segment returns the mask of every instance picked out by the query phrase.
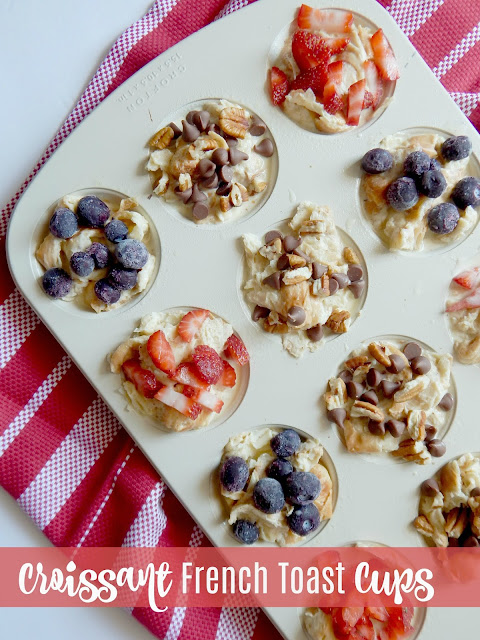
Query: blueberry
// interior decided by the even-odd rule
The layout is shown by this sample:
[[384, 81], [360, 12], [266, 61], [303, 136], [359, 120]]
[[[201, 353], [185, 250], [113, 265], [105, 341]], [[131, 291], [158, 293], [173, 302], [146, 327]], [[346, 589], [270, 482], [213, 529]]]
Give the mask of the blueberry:
[[84, 196], [79, 202], [77, 208], [77, 213], [80, 219], [80, 222], [86, 226], [94, 228], [103, 228], [111, 213], [107, 205], [96, 196]]
[[78, 230], [78, 220], [76, 214], [68, 208], [62, 207], [57, 209], [56, 209], [51, 218], [49, 224], [49, 231], [55, 236], [59, 238], [66, 239], [72, 237]]
[[143, 243], [137, 240], [131, 239], [127, 239], [119, 242], [115, 248], [115, 255], [118, 261], [126, 268], [141, 269], [146, 263], [148, 259], [148, 253], [147, 249]]
[[266, 477], [259, 480], [254, 488], [253, 495], [253, 500], [256, 507], [261, 511], [268, 514], [279, 512], [285, 504], [285, 499], [283, 490], [281, 484], [276, 479]]
[[130, 290], [136, 285], [137, 281], [138, 272], [134, 269], [126, 269], [121, 266], [114, 266], [110, 271], [108, 278], [113, 285], [120, 290]]
[[440, 170], [428, 170], [421, 175], [420, 192], [428, 198], [437, 198], [443, 193], [447, 185], [446, 180]]
[[116, 287], [109, 282], [107, 278], [99, 279], [95, 284], [94, 289], [96, 295], [100, 300], [106, 304], [114, 304], [119, 300], [121, 295], [121, 291]]
[[270, 444], [272, 451], [279, 457], [285, 458], [289, 457], [295, 453], [301, 444], [301, 439], [297, 432], [291, 429], [287, 429], [277, 434], [271, 439]]
[[70, 266], [73, 272], [82, 277], [86, 277], [91, 274], [95, 267], [94, 258], [85, 252], [75, 252], [71, 257], [70, 262]]
[[110, 242], [117, 243], [121, 241], [126, 239], [128, 235], [128, 229], [124, 222], [120, 220], [112, 219], [105, 227], [105, 233], [107, 238]]
[[256, 524], [246, 520], [237, 520], [233, 526], [233, 532], [236, 538], [241, 542], [245, 544], [253, 544], [258, 540], [259, 536], [259, 530]]
[[437, 234], [447, 234], [452, 232], [456, 227], [460, 217], [458, 209], [452, 203], [441, 203], [431, 209], [428, 214], [428, 226], [431, 231]]
[[403, 211], [411, 208], [417, 203], [419, 198], [415, 182], [411, 177], [401, 177], [390, 184], [387, 190], [386, 197], [387, 201], [392, 208], [398, 211]]
[[292, 504], [300, 506], [314, 501], [320, 493], [321, 489], [321, 484], [319, 479], [311, 472], [293, 472], [285, 479], [284, 483], [285, 495], [288, 501]]
[[459, 181], [456, 185], [452, 193], [452, 199], [459, 209], [464, 209], [468, 206], [476, 206], [480, 204], [480, 182], [477, 178], [471, 177], [466, 177]]
[[430, 170], [440, 170], [442, 167], [441, 163], [435, 158], [432, 158], [430, 161]]
[[94, 260], [96, 268], [100, 269], [102, 268], [106, 268], [110, 262], [111, 257], [108, 248], [103, 244], [95, 242], [87, 249], [87, 254], [92, 256]]
[[57, 268], [51, 268], [45, 272], [42, 281], [42, 285], [45, 293], [51, 297], [56, 299], [65, 297], [70, 292], [73, 282], [69, 275], [63, 269]]
[[320, 516], [317, 508], [313, 503], [309, 503], [300, 507], [294, 509], [294, 510], [287, 518], [288, 525], [291, 530], [298, 535], [305, 536], [318, 528], [320, 524]]
[[283, 482], [286, 476], [293, 472], [293, 466], [289, 461], [282, 458], [278, 458], [273, 460], [267, 468], [266, 471], [267, 476], [275, 479], [279, 481], [279, 482]]
[[404, 162], [404, 171], [407, 176], [417, 181], [422, 175], [426, 171], [430, 170], [431, 158], [423, 151], [414, 151], [407, 156]]
[[243, 490], [248, 479], [249, 475], [249, 470], [245, 460], [237, 456], [233, 456], [226, 459], [223, 464], [220, 471], [220, 481], [223, 487], [229, 492], [235, 492]]
[[449, 138], [442, 144], [441, 151], [443, 158], [448, 161], [457, 161], [468, 157], [472, 150], [472, 146], [471, 142], [467, 136], [453, 136]]
[[363, 156], [361, 165], [363, 170], [367, 173], [372, 174], [378, 174], [391, 169], [393, 165], [393, 158], [391, 154], [388, 150], [380, 148], [375, 148], [370, 150]]

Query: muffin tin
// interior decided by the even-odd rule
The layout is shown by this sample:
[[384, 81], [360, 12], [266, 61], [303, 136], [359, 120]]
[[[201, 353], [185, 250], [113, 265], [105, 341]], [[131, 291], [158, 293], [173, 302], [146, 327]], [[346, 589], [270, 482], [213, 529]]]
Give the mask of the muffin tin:
[[[462, 244], [442, 252], [407, 255], [388, 252], [363, 220], [359, 190], [361, 157], [387, 135], [408, 128], [431, 127], [471, 138], [475, 155], [480, 156], [480, 138], [392, 19], [375, 0], [341, 0], [334, 6], [357, 12], [384, 30], [395, 52], [401, 74], [392, 101], [379, 118], [359, 129], [329, 136], [310, 133], [298, 127], [270, 102], [267, 83], [268, 55], [273, 42], [297, 14], [298, 0], [263, 0], [204, 29], [153, 60], [123, 84], [75, 130], [41, 170], [19, 202], [10, 222], [7, 247], [10, 267], [17, 286], [215, 545], [230, 546], [235, 542], [212, 503], [211, 476], [219, 462], [224, 444], [232, 434], [263, 425], [284, 424], [318, 438], [331, 458], [338, 477], [337, 505], [330, 523], [306, 545], [342, 546], [352, 540], [373, 539], [390, 546], [417, 546], [425, 544], [411, 524], [417, 513], [419, 485], [450, 459], [468, 451], [477, 451], [475, 390], [480, 386], [480, 368], [453, 364], [453, 375], [457, 389], [457, 411], [446, 439], [447, 455], [426, 467], [402, 464], [372, 465], [373, 460], [347, 452], [326, 417], [321, 398], [327, 382], [350, 351], [367, 338], [388, 334], [405, 336], [425, 342], [437, 351], [452, 352], [452, 345], [442, 311], [450, 279], [480, 247], [478, 227]], [[360, 315], [348, 333], [326, 343], [322, 349], [297, 361], [282, 350], [279, 341], [271, 340], [246, 315], [237, 279], [242, 260], [240, 236], [246, 232], [262, 233], [279, 220], [290, 217], [296, 204], [304, 199], [331, 206], [337, 225], [354, 239], [368, 264], [369, 280], [367, 299]], [[217, 428], [180, 433], [162, 432], [148, 419], [128, 410], [119, 375], [110, 374], [106, 356], [131, 333], [143, 314], [179, 306], [207, 307], [231, 323], [251, 352], [250, 380], [243, 400], [233, 415]], [[197, 100], [222, 97], [243, 104], [266, 122], [276, 142], [279, 161], [277, 182], [270, 196], [253, 216], [223, 225], [197, 227], [194, 223], [171, 212], [160, 198], [151, 197], [151, 183], [144, 166], [147, 160], [146, 143], [168, 115]], [[80, 190], [93, 193], [109, 189], [135, 198], [154, 223], [160, 242], [158, 274], [146, 293], [129, 306], [99, 315], [64, 302], [53, 303], [42, 291], [34, 254], [38, 239], [38, 227], [60, 196]], [[451, 611], [430, 609], [419, 638], [431, 640], [475, 627], [474, 609]], [[272, 608], [266, 611], [286, 639], [297, 640], [305, 637], [296, 609]], [[219, 44], [234, 33], [235, 45], [219, 55]], [[330, 3], [317, 1], [314, 5], [328, 7]]]

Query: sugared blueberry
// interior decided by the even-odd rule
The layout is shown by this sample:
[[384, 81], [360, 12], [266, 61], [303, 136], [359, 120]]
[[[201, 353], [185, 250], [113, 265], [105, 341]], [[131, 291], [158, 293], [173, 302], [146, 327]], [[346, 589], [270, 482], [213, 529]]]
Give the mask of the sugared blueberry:
[[271, 439], [270, 444], [273, 452], [279, 457], [285, 458], [289, 457], [295, 453], [301, 444], [301, 439], [297, 432], [291, 429], [287, 429], [278, 433]]
[[120, 299], [121, 291], [110, 282], [107, 278], [104, 278], [99, 280], [95, 283], [94, 290], [97, 297], [103, 302], [108, 305], [116, 303]]
[[318, 528], [320, 524], [320, 516], [317, 508], [312, 502], [294, 509], [294, 511], [286, 518], [290, 529], [299, 536], [305, 536]]
[[431, 159], [425, 152], [420, 150], [412, 152], [405, 158], [404, 165], [404, 171], [407, 176], [417, 181], [424, 173], [430, 169]]
[[105, 234], [107, 238], [110, 242], [117, 243], [121, 241], [126, 239], [128, 235], [128, 229], [124, 222], [117, 219], [112, 219], [105, 227]]
[[372, 174], [378, 174], [391, 169], [393, 165], [393, 158], [391, 154], [388, 150], [381, 148], [375, 148], [370, 150], [363, 156], [361, 165], [363, 170], [367, 173]]
[[76, 274], [81, 277], [86, 277], [91, 274], [95, 267], [94, 257], [85, 252], [80, 251], [75, 253], [71, 256], [70, 262], [70, 266], [72, 270]]
[[398, 211], [403, 211], [411, 208], [417, 203], [419, 198], [415, 181], [409, 177], [401, 177], [390, 184], [386, 193], [386, 198], [389, 205], [394, 209]]
[[466, 158], [470, 155], [472, 148], [471, 142], [467, 136], [453, 136], [449, 138], [442, 144], [441, 151], [443, 158], [447, 161], [457, 161]]
[[266, 477], [259, 480], [254, 488], [253, 495], [253, 500], [256, 507], [261, 511], [268, 514], [279, 512], [285, 504], [285, 499], [282, 485], [275, 479]]
[[256, 524], [246, 520], [237, 520], [233, 526], [233, 532], [236, 538], [241, 542], [245, 544], [253, 544], [258, 540], [259, 536], [259, 530]]
[[431, 209], [428, 214], [428, 227], [433, 232], [441, 235], [451, 233], [457, 226], [460, 217], [459, 212], [456, 206], [450, 203], [440, 203]]
[[233, 456], [226, 459], [222, 465], [220, 472], [220, 481], [223, 487], [229, 492], [235, 492], [243, 490], [248, 479], [249, 475], [249, 470], [245, 460], [237, 456]]
[[110, 271], [108, 278], [114, 286], [121, 290], [130, 290], [135, 286], [137, 282], [138, 272], [134, 269], [126, 269], [123, 267], [118, 265], [113, 267]]
[[63, 269], [57, 268], [51, 268], [45, 272], [42, 281], [43, 288], [46, 294], [53, 298], [58, 299], [67, 296], [71, 289], [73, 283], [69, 275]]
[[282, 458], [278, 458], [273, 460], [267, 468], [266, 471], [267, 476], [275, 479], [281, 482], [291, 473], [293, 472], [293, 466], [289, 461]]
[[87, 249], [87, 253], [93, 257], [95, 263], [95, 267], [98, 269], [106, 268], [109, 264], [111, 260], [111, 256], [107, 247], [103, 243], [95, 242]]
[[428, 198], [437, 198], [443, 193], [447, 185], [446, 180], [440, 170], [428, 170], [421, 175], [420, 188], [420, 192]]
[[314, 501], [320, 493], [321, 489], [321, 484], [319, 479], [312, 472], [295, 472], [292, 473], [285, 479], [284, 484], [285, 496], [290, 503], [296, 505], [302, 505]]
[[49, 224], [49, 231], [55, 236], [62, 239], [66, 239], [72, 237], [78, 230], [78, 220], [76, 214], [65, 206], [60, 208], [56, 209], [51, 218]]
[[147, 249], [143, 243], [137, 240], [131, 239], [127, 239], [119, 242], [115, 248], [115, 255], [117, 259], [124, 267], [132, 269], [141, 269], [146, 263], [148, 259], [148, 253]]
[[435, 158], [431, 158], [430, 163], [430, 170], [440, 170], [442, 167], [441, 163]]
[[460, 209], [464, 209], [468, 206], [478, 206], [480, 203], [480, 182], [477, 178], [471, 177], [466, 177], [458, 182], [453, 190], [451, 198]]
[[81, 198], [77, 207], [77, 213], [80, 219], [80, 222], [86, 226], [94, 228], [103, 228], [111, 213], [106, 203], [95, 196], [86, 196]]

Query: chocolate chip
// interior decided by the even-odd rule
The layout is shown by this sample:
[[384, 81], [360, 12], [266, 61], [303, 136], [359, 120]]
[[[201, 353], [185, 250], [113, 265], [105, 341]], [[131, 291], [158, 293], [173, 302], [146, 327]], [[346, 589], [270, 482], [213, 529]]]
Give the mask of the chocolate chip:
[[269, 244], [278, 238], [282, 239], [283, 237], [281, 233], [277, 230], [271, 230], [266, 233], [265, 236], [264, 241], [265, 239], [265, 244]]
[[377, 369], [373, 368], [371, 368], [367, 373], [366, 379], [368, 384], [372, 387], [376, 387], [381, 383], [384, 378], [384, 374]]
[[298, 306], [292, 306], [288, 311], [287, 319], [287, 323], [291, 325], [296, 327], [301, 326], [305, 322], [306, 316], [306, 312], [302, 307]]
[[365, 386], [360, 383], [351, 381], [346, 384], [347, 393], [350, 398], [355, 399], [359, 398], [365, 391]]
[[189, 112], [188, 112], [186, 116], [186, 121], [190, 124], [194, 124], [194, 117], [197, 112], [198, 114], [198, 111], [193, 110]]
[[192, 210], [193, 217], [198, 220], [200, 220], [204, 219], [208, 216], [209, 212], [209, 208], [207, 204], [202, 201], [198, 201], [200, 202], [195, 202], [195, 203]]
[[388, 372], [396, 374], [401, 372], [406, 366], [404, 358], [397, 354], [391, 354], [389, 357], [391, 362], [391, 366], [386, 368]]
[[192, 194], [190, 200], [191, 203], [195, 203], [200, 202], [207, 200], [207, 198], [206, 194], [199, 189], [197, 184], [193, 184]]
[[374, 390], [369, 390], [362, 394], [360, 398], [361, 401], [366, 402], [367, 402], [376, 406], [378, 405], [378, 397]]
[[342, 370], [338, 375], [338, 377], [342, 379], [345, 383], [352, 381], [353, 377], [351, 372], [347, 370]]
[[198, 166], [199, 173], [202, 178], [208, 178], [214, 175], [216, 170], [216, 166], [214, 162], [206, 158], [204, 158], [199, 161]]
[[353, 282], [349, 287], [350, 290], [353, 294], [355, 299], [357, 299], [361, 297], [365, 288], [365, 281], [363, 280], [358, 280], [360, 281]]
[[470, 497], [476, 497], [480, 496], [480, 487], [477, 487], [473, 489], [472, 490], [470, 493]]
[[321, 324], [318, 324], [306, 330], [307, 337], [313, 342], [317, 342], [321, 340], [323, 336], [323, 328]]
[[205, 110], [201, 110], [203, 111], [198, 111], [194, 113], [192, 120], [192, 124], [193, 124], [201, 131], [205, 131], [210, 123], [210, 113]]
[[198, 139], [200, 133], [198, 129], [193, 125], [184, 120], [182, 121], [183, 129], [182, 138], [187, 142], [193, 142]]
[[413, 342], [410, 342], [405, 345], [403, 351], [404, 354], [410, 362], [412, 360], [415, 358], [420, 356], [422, 352], [421, 348], [417, 343]]
[[430, 425], [426, 425], [425, 430], [426, 433], [425, 438], [425, 442], [428, 442], [434, 439], [436, 434], [437, 434], [437, 430], [434, 426]]
[[382, 436], [385, 435], [385, 430], [386, 430], [384, 422], [378, 422], [370, 419], [368, 423], [368, 428], [370, 432], [374, 435], [378, 436]]
[[288, 269], [290, 265], [288, 256], [286, 253], [281, 255], [277, 262], [277, 269], [283, 270]]
[[317, 262], [313, 262], [312, 267], [312, 279], [317, 280], [321, 278], [328, 271], [328, 267]]
[[229, 154], [228, 150], [222, 148], [218, 148], [213, 151], [211, 156], [211, 160], [218, 166], [223, 166], [228, 164], [229, 160]]
[[479, 540], [472, 535], [471, 534], [463, 543], [463, 547], [479, 547], [480, 545], [480, 544]]
[[450, 537], [448, 539], [448, 547], [452, 547], [456, 548], [460, 546], [458, 539]]
[[212, 131], [218, 134], [218, 135], [222, 135], [222, 131], [218, 125], [213, 123], [210, 123], [207, 127], [206, 131], [208, 133]]
[[274, 152], [274, 147], [273, 142], [268, 138], [266, 138], [252, 148], [260, 155], [264, 157], [271, 157]]
[[356, 282], [362, 279], [363, 277], [363, 269], [360, 265], [352, 264], [353, 265], [349, 265], [348, 269], [347, 274], [350, 279], [351, 283]]
[[450, 411], [453, 406], [454, 402], [453, 397], [450, 393], [446, 393], [442, 398], [438, 404], [437, 406], [445, 411]]
[[439, 493], [440, 493], [440, 489], [438, 484], [435, 479], [426, 479], [421, 485], [421, 493], [426, 496], [433, 497]]
[[222, 182], [230, 183], [232, 179], [233, 175], [233, 171], [230, 166], [225, 165], [218, 169], [217, 173], [218, 173], [219, 180]]
[[329, 294], [330, 296], [335, 294], [339, 290], [339, 286], [338, 281], [332, 278], [329, 278]]
[[231, 149], [235, 148], [238, 144], [238, 140], [235, 138], [231, 136], [224, 134], [224, 137], [226, 141], [229, 148], [230, 149]]
[[259, 305], [256, 305], [252, 313], [252, 320], [255, 322], [263, 318], [269, 317], [268, 316], [270, 312], [270, 309], [263, 307]]
[[281, 288], [282, 280], [282, 275], [281, 271], [277, 271], [272, 274], [268, 276], [263, 280], [262, 284], [266, 285], [278, 290]]
[[221, 196], [225, 196], [229, 194], [231, 190], [232, 186], [229, 182], [221, 182], [219, 187], [217, 188], [216, 193], [217, 195]]
[[401, 386], [401, 382], [394, 382], [385, 379], [381, 381], [379, 386], [382, 393], [386, 398], [391, 398]]
[[292, 252], [296, 255], [304, 259], [307, 263], [311, 262], [311, 258], [304, 252], [301, 249], [297, 248]]
[[243, 161], [248, 159], [248, 155], [245, 153], [235, 148], [230, 148], [229, 151], [229, 158], [231, 165], [235, 166], [236, 165]]
[[174, 135], [174, 139], [178, 138], [182, 133], [181, 129], [173, 122], [171, 122], [168, 126], [173, 129]]
[[345, 409], [341, 408], [335, 408], [327, 412], [327, 416], [329, 421], [333, 422], [339, 426], [339, 427], [343, 428], [346, 417], [346, 413]]
[[396, 438], [400, 437], [404, 433], [406, 426], [404, 422], [392, 419], [391, 419], [386, 422], [385, 426], [392, 436]]
[[336, 280], [341, 290], [350, 284], [350, 280], [348, 276], [346, 274], [342, 273], [333, 273], [331, 277], [331, 279], [332, 279]]
[[249, 130], [250, 134], [255, 137], [258, 137], [264, 134], [266, 130], [266, 125], [257, 115], [253, 115]]
[[190, 198], [192, 194], [192, 188], [190, 188], [182, 192], [176, 186], [175, 190], [175, 194], [181, 199], [184, 204], [186, 204]]
[[218, 176], [214, 173], [211, 177], [205, 178], [201, 183], [204, 188], [209, 189], [216, 189], [219, 183]]
[[291, 235], [286, 235], [283, 239], [283, 245], [285, 252], [290, 253], [300, 245], [302, 241], [301, 238], [297, 238]]
[[441, 440], [437, 439], [433, 439], [426, 443], [427, 444], [427, 448], [432, 457], [442, 457], [446, 452], [446, 447], [445, 443]]
[[427, 357], [419, 356], [412, 359], [410, 363], [412, 370], [414, 374], [421, 375], [425, 374], [429, 372], [431, 368], [431, 364]]

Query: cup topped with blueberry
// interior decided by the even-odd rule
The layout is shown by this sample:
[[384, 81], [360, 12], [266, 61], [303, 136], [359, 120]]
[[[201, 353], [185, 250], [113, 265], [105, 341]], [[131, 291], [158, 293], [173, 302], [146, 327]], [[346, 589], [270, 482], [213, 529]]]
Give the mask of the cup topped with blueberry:
[[454, 244], [465, 238], [476, 225], [478, 217], [476, 209], [480, 203], [480, 181], [475, 174], [479, 173], [472, 156], [472, 144], [467, 136], [446, 136], [436, 132], [417, 134], [405, 132], [384, 138], [379, 147], [367, 151], [361, 162], [362, 173], [361, 192], [365, 213], [375, 232], [390, 250], [421, 251]]
[[114, 309], [126, 303], [134, 296], [145, 290], [153, 275], [155, 267], [155, 258], [152, 247], [153, 243], [149, 222], [144, 215], [137, 210], [137, 202], [127, 197], [116, 204], [93, 195], [79, 196], [70, 195], [64, 197], [57, 205], [49, 221], [48, 231], [36, 251], [36, 258], [45, 270], [41, 282], [43, 290], [50, 298], [72, 301], [98, 312]]

